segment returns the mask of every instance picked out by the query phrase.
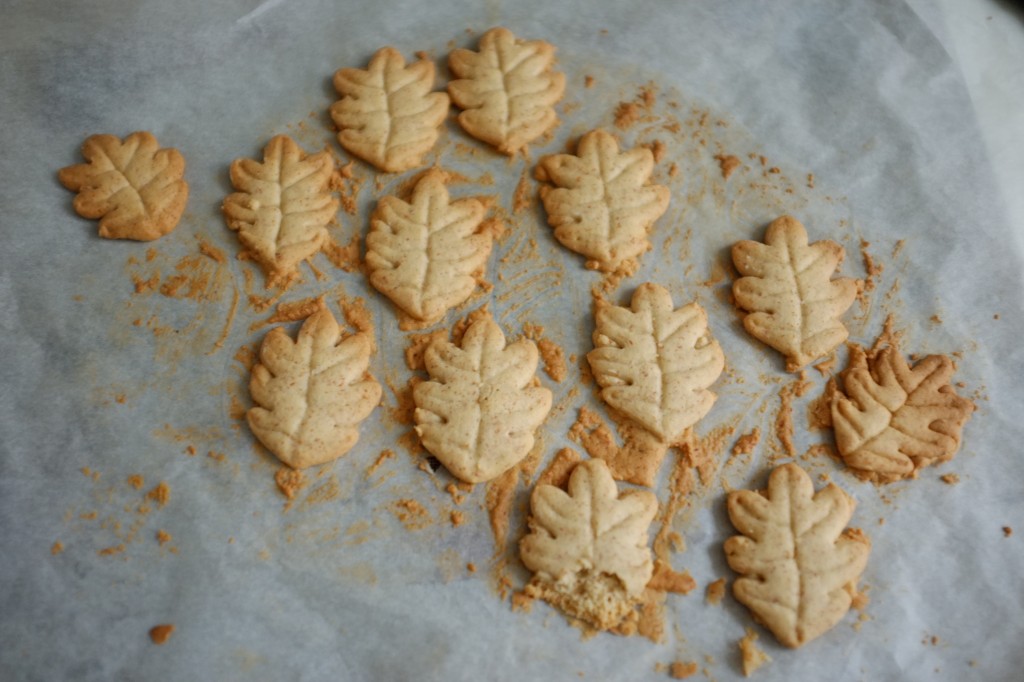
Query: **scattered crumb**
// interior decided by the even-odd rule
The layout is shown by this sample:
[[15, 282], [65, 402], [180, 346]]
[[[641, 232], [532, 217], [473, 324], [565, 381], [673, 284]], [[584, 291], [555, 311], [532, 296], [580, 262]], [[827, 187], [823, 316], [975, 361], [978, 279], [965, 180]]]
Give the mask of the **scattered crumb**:
[[162, 645], [166, 643], [174, 632], [176, 627], [172, 624], [163, 624], [152, 627], [149, 631], [150, 638], [155, 645]]
[[369, 466], [365, 469], [365, 478], [369, 479], [382, 465], [386, 461], [395, 457], [396, 455], [394, 451], [390, 449], [383, 449], [380, 453], [377, 459]]
[[1012, 527], [1008, 526], [1002, 526], [1002, 531], [1004, 535], [1004, 537], [1011, 537], [1013, 533]]
[[686, 594], [697, 588], [696, 582], [687, 571], [681, 572], [674, 571], [667, 563], [660, 559], [655, 559], [653, 575], [646, 587], [651, 590], [681, 594]]
[[156, 538], [160, 546], [164, 545], [172, 540], [171, 534], [162, 529], [158, 529], [156, 534]]
[[468, 562], [466, 566], [466, 570], [470, 573], [475, 573], [477, 570], [476, 564], [472, 562]]
[[135, 474], [128, 477], [127, 481], [133, 488], [137, 490], [141, 489], [144, 485], [144, 477], [140, 474]]
[[450, 519], [453, 527], [457, 527], [462, 526], [465, 520], [464, 512], [457, 510], [453, 510], [450, 514]]
[[547, 467], [539, 476], [536, 482], [536, 486], [545, 485], [552, 485], [563, 489], [567, 484], [572, 471], [580, 460], [579, 453], [569, 448], [561, 448], [555, 455]]
[[511, 607], [514, 612], [518, 612], [527, 613], [531, 612], [534, 598], [521, 591], [512, 592], [511, 603]]
[[305, 481], [303, 472], [289, 467], [281, 467], [277, 471], [274, 478], [277, 486], [280, 491], [289, 501], [294, 499], [299, 491], [305, 486]]
[[770, 657], [757, 647], [756, 642], [758, 638], [758, 634], [751, 628], [746, 628], [746, 634], [739, 642], [739, 646], [741, 655], [743, 672], [745, 677], [749, 677], [758, 669], [763, 665], [771, 661]]
[[735, 443], [731, 451], [731, 455], [749, 454], [753, 453], [760, 440], [761, 432], [759, 427], [755, 427], [750, 433], [742, 435]]
[[674, 661], [669, 667], [668, 673], [670, 678], [675, 679], [685, 679], [695, 675], [698, 671], [698, 664], [692, 661], [688, 662]]
[[948, 473], [940, 476], [940, 480], [945, 483], [949, 485], [954, 485], [960, 482], [960, 479], [958, 475], [954, 473]]
[[537, 343], [537, 347], [544, 366], [545, 373], [552, 379], [557, 382], [562, 382], [567, 376], [568, 372], [563, 349], [553, 342], [548, 339], [540, 339]]
[[742, 162], [738, 157], [731, 155], [716, 155], [714, 158], [718, 161], [723, 179], [727, 180], [736, 169], [741, 166]]
[[594, 85], [595, 81], [594, 77], [590, 75], [586, 75], [584, 80], [584, 84], [585, 88], [590, 88]]
[[720, 604], [725, 595], [726, 582], [724, 578], [720, 578], [708, 584], [706, 591], [706, 600], [709, 604], [716, 605]]
[[171, 490], [169, 485], [165, 482], [162, 481], [146, 494], [146, 499], [154, 500], [161, 507], [165, 506], [170, 499]]
[[123, 543], [117, 545], [101, 549], [96, 552], [100, 556], [112, 556], [123, 553], [126, 548]]
[[415, 499], [401, 499], [393, 503], [392, 510], [398, 520], [409, 530], [419, 530], [427, 527], [430, 523], [429, 513], [425, 507]]
[[63, 552], [64, 548], [63, 544], [59, 541], [55, 541], [51, 548], [51, 555], [55, 556]]

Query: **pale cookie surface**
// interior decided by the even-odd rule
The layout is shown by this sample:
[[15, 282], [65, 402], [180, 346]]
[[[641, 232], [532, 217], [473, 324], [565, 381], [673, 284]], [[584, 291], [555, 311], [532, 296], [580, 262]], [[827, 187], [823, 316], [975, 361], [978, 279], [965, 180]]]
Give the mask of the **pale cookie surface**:
[[653, 573], [653, 563], [648, 544], [648, 528], [658, 509], [657, 498], [648, 491], [630, 491], [620, 494], [606, 464], [600, 459], [590, 459], [576, 465], [569, 479], [568, 493], [553, 485], [537, 485], [531, 496], [530, 533], [520, 541], [521, 560], [535, 574], [526, 592], [544, 599], [566, 613], [603, 630], [617, 625], [639, 600]]
[[845, 463], [862, 477], [881, 482], [887, 482], [913, 476], [922, 467], [950, 460], [960, 447], [962, 429], [975, 408], [973, 402], [957, 394], [950, 382], [955, 367], [949, 357], [931, 354], [910, 366], [897, 347], [889, 347], [867, 354], [861, 347], [851, 349], [849, 367], [842, 374], [843, 391], [834, 394], [831, 406], [833, 426], [838, 450]]
[[727, 560], [731, 568], [742, 576], [734, 582], [733, 590], [735, 598], [749, 608], [757, 621], [766, 626], [784, 646], [797, 647], [810, 641], [833, 627], [849, 609], [858, 578], [865, 568], [870, 550], [870, 541], [857, 530], [845, 529], [856, 503], [833, 483], [815, 494], [810, 477], [797, 465], [790, 463], [776, 468], [769, 477], [767, 492], [737, 491], [728, 494], [727, 507], [731, 522], [742, 535], [729, 538], [724, 547]]
[[630, 308], [615, 306], [599, 300], [596, 305], [596, 327], [593, 335], [594, 349], [586, 355], [601, 390], [601, 398], [609, 405], [645, 428], [663, 442], [672, 443], [709, 411], [717, 396], [707, 389], [718, 377], [724, 368], [724, 355], [718, 343], [709, 332], [706, 311], [694, 302], [674, 310], [669, 292], [656, 284], [646, 283], [635, 289]]
[[650, 248], [649, 234], [655, 221], [667, 210], [670, 196], [667, 187], [649, 183], [654, 164], [652, 152], [644, 146], [621, 152], [615, 137], [601, 129], [585, 134], [579, 141], [576, 154], [560, 154], [543, 157], [536, 168], [537, 179], [555, 186], [542, 186], [540, 193], [554, 235], [563, 246], [588, 258], [587, 267], [608, 272], [617, 270], [623, 264], [637, 259]]
[[850, 278], [829, 279], [844, 258], [844, 249], [835, 242], [824, 240], [809, 244], [807, 234], [802, 224], [790, 216], [783, 216], [772, 222], [767, 229], [764, 244], [754, 241], [740, 241], [732, 247], [732, 260], [742, 277], [733, 283], [733, 294], [737, 305], [748, 313], [742, 322], [752, 336], [783, 353], [787, 360], [787, 371], [797, 371], [812, 361], [827, 354], [847, 338], [848, 332], [839, 318], [852, 304], [858, 293], [858, 283]]
[[245, 158], [235, 160], [230, 167], [231, 182], [237, 191], [225, 199], [222, 210], [229, 228], [237, 231], [239, 240], [263, 268], [270, 283], [296, 276], [298, 264], [317, 253], [328, 238], [326, 226], [335, 217], [339, 203], [330, 190], [331, 177], [334, 172], [334, 164], [327, 151], [308, 155], [289, 137], [280, 135], [272, 138], [264, 149], [263, 163]]
[[358, 426], [380, 401], [382, 390], [378, 382], [366, 372], [373, 344], [368, 335], [362, 332], [342, 338], [342, 331], [328, 308], [321, 308], [304, 322], [294, 342], [283, 327], [277, 327], [267, 334], [260, 348], [259, 363], [253, 366], [250, 389], [255, 406], [247, 412], [248, 423], [256, 437], [284, 463], [294, 468], [303, 468], [328, 462], [348, 452], [358, 440]]
[[76, 212], [84, 218], [99, 219], [99, 236], [111, 239], [154, 240], [172, 231], [177, 225], [186, 206], [189, 190], [184, 178], [185, 160], [175, 148], [160, 148], [155, 136], [148, 132], [133, 132], [122, 141], [112, 135], [93, 135], [83, 143], [82, 154], [88, 163], [61, 168], [58, 175], [60, 182], [67, 188], [78, 193], [73, 202]]
[[407, 66], [401, 53], [390, 47], [383, 47], [372, 57], [367, 69], [344, 68], [337, 71], [333, 80], [335, 89], [343, 98], [331, 106], [330, 113], [339, 130], [338, 141], [345, 150], [387, 172], [401, 172], [420, 165], [422, 158], [434, 145], [439, 135], [438, 129], [448, 113], [449, 97], [445, 92], [432, 92], [435, 76], [435, 65], [424, 58]]
[[372, 216], [370, 231], [366, 239], [367, 252], [365, 258], [371, 284], [414, 320], [426, 324], [437, 321], [451, 308], [467, 300], [475, 288], [491, 251], [492, 237], [490, 231], [480, 229], [487, 208], [475, 198], [450, 201], [442, 171], [430, 170], [415, 185], [411, 203], [388, 195], [382, 198]]
[[458, 116], [459, 123], [470, 135], [490, 144], [503, 153], [513, 155], [558, 124], [553, 106], [564, 94], [565, 79], [562, 73], [552, 71], [555, 47], [541, 40], [529, 41], [518, 39], [505, 28], [493, 28], [482, 36], [478, 52], [458, 48], [449, 55], [449, 66], [456, 79], [449, 83], [448, 90], [454, 103], [464, 111]]
[[546, 417], [551, 406], [552, 394], [548, 389], [534, 385], [538, 356], [536, 345], [532, 341], [524, 340], [506, 346], [505, 338], [497, 324], [487, 316], [475, 322], [465, 331], [460, 347], [440, 338], [433, 341], [425, 352], [424, 360], [431, 379], [418, 384], [414, 390], [416, 432], [425, 448], [441, 461], [452, 474], [463, 481], [474, 483], [491, 480], [516, 464], [528, 454], [534, 443], [534, 433]]

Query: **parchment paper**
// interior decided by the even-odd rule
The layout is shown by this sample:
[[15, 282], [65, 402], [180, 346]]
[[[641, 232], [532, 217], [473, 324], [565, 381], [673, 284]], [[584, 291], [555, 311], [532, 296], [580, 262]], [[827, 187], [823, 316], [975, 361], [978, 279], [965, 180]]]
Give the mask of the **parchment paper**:
[[[664, 664], [694, 660], [710, 680], [739, 679], [738, 639], [753, 625], [773, 663], [757, 673], [759, 680], [1014, 679], [1021, 667], [1024, 506], [1021, 501], [1021, 252], [1003, 215], [964, 88], [940, 42], [911, 9], [901, 3], [447, 2], [232, 2], [7, 2], [0, 30], [0, 223], [5, 241], [0, 253], [0, 678], [15, 680], [144, 680], [665, 679]], [[518, 488], [510, 544], [495, 551], [480, 485], [458, 506], [446, 492], [447, 473], [425, 473], [404, 446], [392, 389], [347, 457], [317, 472], [289, 508], [272, 481], [276, 467], [237, 417], [248, 404], [244, 347], [254, 348], [267, 329], [246, 296], [268, 296], [254, 263], [235, 260], [238, 244], [219, 216], [231, 159], [257, 155], [273, 133], [290, 133], [309, 150], [330, 146], [344, 160], [326, 125], [334, 69], [362, 65], [382, 45], [428, 53], [441, 67], [452, 46], [475, 47], [479, 35], [494, 24], [555, 43], [568, 86], [559, 128], [522, 159], [507, 161], [465, 136], [451, 118], [433, 161], [465, 176], [455, 195], [493, 195], [510, 232], [497, 246], [486, 277], [494, 286], [447, 322], [486, 302], [510, 337], [532, 322], [578, 362], [591, 347], [590, 289], [599, 279], [553, 240], [538, 204], [514, 214], [512, 190], [537, 159], [598, 125], [614, 129], [626, 144], [663, 142], [656, 178], [673, 192], [640, 271], [608, 296], [618, 304], [647, 279], [668, 286], [678, 305], [698, 299], [727, 355], [730, 371], [714, 386], [720, 400], [697, 431], [731, 428], [714, 481], [697, 489], [675, 526], [687, 545], [671, 562], [697, 579], [697, 592], [668, 596], [664, 641], [601, 635], [589, 640], [544, 604], [514, 614], [495, 583], [506, 575], [515, 589], [527, 577], [512, 553], [529, 488]], [[730, 596], [718, 607], [704, 602], [704, 588], [717, 577], [731, 578], [720, 545], [733, 532], [724, 513], [724, 488], [764, 484], [770, 461], [784, 461], [772, 436], [780, 386], [790, 381], [777, 354], [746, 337], [729, 302], [728, 247], [786, 211], [800, 217], [814, 238], [834, 238], [848, 249], [842, 275], [865, 277], [860, 243], [883, 268], [866, 300], [847, 315], [852, 341], [871, 343], [890, 313], [909, 353], [957, 353], [959, 391], [979, 404], [955, 461], [882, 489], [856, 480], [826, 456], [800, 458], [814, 475], [827, 474], [859, 501], [853, 522], [871, 537], [874, 549], [862, 581], [871, 603], [801, 651], [784, 650]], [[175, 233], [152, 245], [100, 240], [93, 223], [77, 217], [55, 171], [81, 160], [77, 148], [90, 133], [147, 130], [185, 155], [192, 198]], [[325, 293], [336, 314], [338, 297], [363, 297], [374, 319], [379, 350], [370, 369], [398, 391], [410, 377], [392, 307], [355, 272], [344, 272], [319, 255], [284, 302]], [[542, 431], [544, 462], [561, 446], [581, 404], [599, 408], [576, 362], [563, 383], [541, 378], [555, 393], [556, 409]], [[342, 245], [365, 230], [368, 209], [412, 174], [380, 179], [357, 163], [358, 211], [330, 229]], [[652, 83], [658, 102], [627, 130], [614, 128], [614, 109]], [[826, 381], [811, 371], [812, 391], [794, 403], [797, 453], [830, 438], [808, 430], [804, 410]], [[754, 455], [725, 461], [734, 438], [758, 426], [764, 438]], [[398, 499], [417, 499], [430, 517], [408, 529], [393, 508]], [[208, 277], [196, 292], [160, 288], [178, 273], [194, 279]], [[745, 165], [726, 182], [714, 155], [735, 154]], [[146, 633], [161, 622], [177, 628], [164, 646], [153, 645]], [[199, 253], [200, 239], [229, 255], [225, 265]], [[164, 506], [145, 495], [163, 480], [172, 493]], [[664, 501], [671, 455], [654, 492]], [[368, 473], [384, 448], [397, 454]], [[459, 528], [448, 522], [454, 508], [466, 514]], [[135, 287], [158, 274], [156, 291]]]

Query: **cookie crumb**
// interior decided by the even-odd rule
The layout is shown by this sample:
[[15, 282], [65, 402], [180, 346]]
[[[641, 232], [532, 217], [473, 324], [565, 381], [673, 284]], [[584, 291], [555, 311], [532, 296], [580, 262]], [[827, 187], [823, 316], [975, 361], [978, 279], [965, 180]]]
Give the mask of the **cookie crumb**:
[[156, 533], [156, 538], [160, 546], [164, 545], [172, 540], [172, 535], [164, 530], [159, 528]]
[[590, 75], [586, 75], [584, 80], [584, 84], [585, 88], [590, 88], [594, 85], [595, 81], [594, 77]]
[[746, 634], [739, 642], [744, 677], [749, 677], [758, 669], [765, 664], [771, 662], [772, 659], [759, 648], [757, 646], [758, 635], [752, 628], [746, 628]]
[[1011, 537], [1013, 533], [1012, 527], [1008, 526], [1002, 526], [1002, 531], [1004, 535], [1004, 537]]
[[476, 564], [472, 562], [468, 562], [466, 566], [466, 570], [470, 573], [475, 573], [477, 570]]
[[742, 163], [739, 158], [733, 155], [716, 155], [714, 158], [718, 161], [723, 180], [728, 180], [735, 170], [742, 165]]
[[696, 662], [688, 662], [674, 661], [669, 667], [668, 673], [670, 678], [675, 679], [685, 679], [695, 675], [698, 671], [698, 666]]
[[511, 599], [511, 605], [513, 612], [531, 613], [534, 598], [522, 592], [513, 592]]
[[720, 604], [725, 595], [725, 590], [726, 582], [724, 578], [720, 578], [708, 584], [706, 591], [706, 600], [709, 604], [716, 605]]
[[154, 500], [160, 508], [164, 506], [169, 502], [171, 491], [170, 486], [165, 482], [162, 481], [146, 494], [146, 499]]
[[59, 540], [54, 542], [51, 548], [51, 555], [55, 556], [63, 552], [64, 548], [63, 544]]
[[462, 525], [465, 521], [464, 512], [457, 510], [453, 510], [450, 514], [451, 523], [453, 527], [458, 527]]
[[127, 478], [127, 481], [134, 489], [138, 490], [144, 487], [144, 477], [140, 474], [133, 474]]
[[172, 624], [163, 624], [152, 627], [149, 631], [150, 638], [155, 645], [162, 645], [166, 643], [174, 632], [176, 627]]
[[731, 455], [752, 454], [755, 448], [760, 441], [761, 431], [759, 427], [755, 427], [751, 432], [743, 435], [736, 441], [731, 451]]
[[304, 473], [300, 470], [296, 470], [289, 467], [281, 467], [275, 474], [274, 479], [279, 490], [289, 501], [293, 500], [305, 484]]
[[940, 480], [945, 483], [949, 485], [954, 485], [960, 482], [960, 479], [958, 475], [954, 473], [948, 473], [940, 476]]

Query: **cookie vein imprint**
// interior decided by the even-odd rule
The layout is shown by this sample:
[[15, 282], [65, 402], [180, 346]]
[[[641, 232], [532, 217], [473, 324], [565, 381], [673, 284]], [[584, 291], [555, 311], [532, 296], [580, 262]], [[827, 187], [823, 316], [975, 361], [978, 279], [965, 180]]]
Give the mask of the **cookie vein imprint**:
[[957, 394], [950, 382], [954, 369], [953, 362], [947, 356], [929, 355], [910, 367], [897, 347], [882, 348], [869, 359], [863, 348], [852, 349], [848, 369], [842, 373], [843, 390], [832, 397], [831, 410], [837, 446], [845, 463], [863, 477], [881, 482], [887, 482], [913, 476], [921, 467], [950, 460], [960, 447], [962, 429], [976, 407], [973, 402]]
[[439, 127], [448, 113], [449, 97], [445, 92], [431, 92], [435, 77], [435, 65], [427, 59], [421, 59], [407, 66], [402, 54], [389, 46], [377, 51], [371, 59], [367, 69], [344, 68], [336, 72], [333, 81], [335, 89], [342, 98], [331, 106], [330, 113], [339, 130], [338, 141], [345, 150], [387, 172], [401, 172], [420, 165], [422, 158], [434, 145], [439, 135]]
[[540, 195], [555, 237], [563, 246], [588, 258], [587, 268], [613, 272], [626, 262], [637, 259], [650, 248], [649, 235], [655, 221], [667, 210], [670, 194], [666, 187], [649, 183], [654, 164], [653, 154], [649, 149], [641, 147], [621, 152], [614, 136], [602, 130], [593, 130], [579, 140], [576, 154], [559, 154], [542, 157], [535, 171], [536, 179], [554, 186], [542, 185]]
[[184, 178], [185, 161], [177, 149], [161, 148], [152, 133], [141, 131], [128, 135], [123, 142], [113, 135], [93, 135], [84, 142], [81, 153], [88, 163], [61, 168], [57, 177], [65, 187], [78, 193], [73, 202], [76, 212], [84, 218], [99, 219], [99, 236], [111, 239], [155, 240], [173, 230], [177, 225], [186, 206], [189, 190]]
[[366, 239], [367, 250], [365, 259], [371, 284], [388, 297], [404, 312], [417, 321], [428, 324], [438, 320], [451, 308], [467, 300], [475, 288], [492, 249], [491, 231], [480, 229], [486, 210], [484, 204], [474, 198], [450, 201], [442, 171], [431, 170], [416, 184], [410, 204], [390, 195], [382, 198], [372, 217], [370, 231]]
[[552, 395], [548, 389], [534, 384], [539, 355], [536, 344], [526, 339], [507, 345], [499, 326], [488, 317], [473, 323], [465, 332], [460, 347], [442, 339], [436, 339], [425, 351], [424, 360], [431, 379], [417, 384], [414, 390], [416, 432], [425, 448], [440, 460], [453, 475], [464, 481], [474, 483], [491, 480], [521, 461], [533, 447], [535, 431], [546, 417], [551, 407]]
[[767, 492], [737, 491], [728, 494], [727, 509], [731, 522], [741, 534], [725, 541], [724, 549], [729, 566], [742, 576], [734, 582], [733, 593], [786, 647], [798, 647], [821, 635], [836, 624], [849, 609], [859, 576], [865, 568], [870, 550], [870, 541], [857, 529], [845, 529], [856, 503], [834, 483], [815, 493], [810, 477], [797, 465], [790, 463], [777, 468], [770, 474]]
[[348, 452], [359, 439], [358, 426], [379, 402], [382, 394], [381, 386], [367, 371], [372, 348], [372, 341], [364, 331], [342, 338], [342, 331], [328, 308], [321, 308], [304, 322], [294, 343], [282, 326], [269, 332], [261, 345], [258, 364], [253, 367], [250, 388], [255, 406], [247, 412], [248, 423], [256, 437], [284, 463], [295, 468], [303, 468], [328, 462]]
[[848, 332], [839, 318], [852, 304], [858, 293], [857, 281], [849, 278], [829, 279], [844, 259], [845, 249], [835, 242], [824, 240], [809, 244], [806, 231], [800, 222], [789, 216], [781, 216], [768, 226], [764, 244], [748, 240], [737, 242], [732, 249], [732, 260], [742, 276], [733, 283], [733, 292], [737, 306], [748, 313], [743, 320], [744, 327], [752, 336], [783, 353], [787, 360], [787, 371], [795, 372], [828, 353], [847, 338]]
[[648, 528], [658, 509], [657, 498], [650, 491], [632, 490], [620, 494], [605, 461], [593, 459], [578, 463], [569, 478], [568, 493], [552, 485], [537, 485], [531, 496], [530, 533], [519, 542], [522, 562], [535, 573], [527, 592], [545, 599], [571, 616], [580, 618], [600, 629], [606, 629], [617, 624], [639, 600], [653, 573], [653, 563], [648, 543]]
[[656, 284], [644, 283], [634, 292], [630, 308], [611, 305], [603, 301], [597, 301], [596, 326], [593, 336], [594, 348], [587, 356], [597, 382], [601, 387], [600, 397], [609, 405], [637, 423], [666, 443], [675, 442], [711, 409], [717, 397], [707, 388], [718, 378], [724, 367], [725, 358], [719, 344], [710, 334], [705, 311], [695, 302], [675, 309], [669, 292]]
[[470, 135], [490, 144], [506, 155], [512, 155], [558, 124], [553, 106], [564, 94], [565, 80], [563, 73], [551, 71], [555, 48], [547, 42], [520, 40], [505, 28], [493, 28], [482, 36], [478, 52], [458, 48], [449, 55], [449, 66], [456, 79], [449, 83], [448, 90], [453, 102], [463, 110], [457, 120]]
[[235, 159], [230, 168], [231, 182], [238, 191], [225, 198], [222, 210], [229, 228], [238, 232], [238, 239], [260, 264], [268, 276], [268, 284], [297, 275], [297, 265], [318, 252], [328, 237], [326, 226], [337, 213], [339, 202], [331, 193], [329, 185], [335, 169], [330, 155], [325, 151], [307, 155], [289, 136], [277, 135], [265, 146], [262, 163], [248, 158]]

